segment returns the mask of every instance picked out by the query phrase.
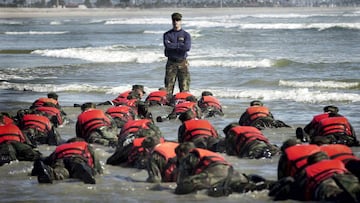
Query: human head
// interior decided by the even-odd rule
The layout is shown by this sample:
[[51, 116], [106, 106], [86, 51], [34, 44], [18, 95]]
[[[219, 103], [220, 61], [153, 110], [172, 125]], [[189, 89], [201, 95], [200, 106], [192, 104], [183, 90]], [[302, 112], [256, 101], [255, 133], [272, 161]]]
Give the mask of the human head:
[[58, 95], [54, 92], [49, 92], [47, 95], [48, 98], [52, 98], [53, 99], [58, 100]]
[[142, 117], [140, 118], [145, 118], [152, 119], [152, 114], [149, 110], [149, 103], [143, 101], [139, 101], [137, 106], [138, 112], [138, 116]]
[[231, 129], [237, 126], [239, 126], [239, 124], [235, 122], [228, 124], [223, 130], [224, 134], [227, 135]]
[[185, 157], [189, 154], [190, 150], [194, 149], [195, 147], [195, 146], [193, 142], [184, 142], [180, 144], [175, 148], [175, 152], [178, 159], [179, 160]]
[[149, 151], [151, 151], [154, 147], [160, 143], [160, 138], [155, 136], [148, 136], [143, 140], [142, 144], [142, 148], [143, 147]]
[[145, 86], [136, 84], [132, 86], [132, 91], [137, 91], [140, 95], [141, 96], [144, 94], [146, 94], [145, 90], [144, 92], [144, 87]]
[[201, 95], [202, 96], [213, 96], [212, 92], [208, 91], [203, 91]]
[[263, 103], [262, 102], [258, 100], [255, 100], [250, 102], [250, 106], [263, 106]]
[[197, 100], [195, 96], [188, 96], [187, 98], [186, 96], [186, 101], [195, 102], [197, 102]]
[[191, 109], [188, 110], [180, 114], [179, 119], [181, 122], [186, 122], [184, 121], [190, 120], [196, 117], [194, 113]]
[[282, 146], [281, 147], [281, 151], [283, 151], [283, 152], [288, 148], [292, 146], [294, 146], [298, 144], [302, 144], [301, 143], [298, 139], [296, 139], [290, 138], [292, 139], [289, 139], [283, 142]]
[[174, 13], [171, 15], [173, 28], [176, 30], [180, 30], [181, 29], [181, 25], [182, 15], [179, 13]]
[[83, 138], [78, 137], [74, 137], [69, 139], [65, 142], [68, 143], [76, 142], [85, 141]]
[[326, 105], [323, 109], [324, 113], [338, 113], [339, 110], [338, 107], [331, 105], [327, 106]]
[[91, 108], [96, 108], [96, 105], [95, 104], [91, 102], [88, 102], [81, 105], [81, 110], [84, 111]]
[[177, 12], [173, 13], [171, 16], [172, 20], [174, 20], [181, 21], [182, 19], [182, 14], [181, 14]]

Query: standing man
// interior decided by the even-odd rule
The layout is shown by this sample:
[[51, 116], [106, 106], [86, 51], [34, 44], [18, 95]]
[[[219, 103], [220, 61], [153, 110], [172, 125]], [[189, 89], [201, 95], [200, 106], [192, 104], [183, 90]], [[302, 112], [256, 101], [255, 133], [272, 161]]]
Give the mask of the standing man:
[[165, 33], [164, 33], [163, 37], [163, 41], [165, 49], [165, 56], [168, 58], [166, 66], [165, 81], [165, 88], [167, 89], [168, 93], [173, 94], [176, 78], [178, 78], [178, 81], [180, 92], [185, 91], [189, 91], [190, 79], [190, 74], [188, 68], [189, 64], [187, 60], [187, 53], [191, 47], [191, 37], [189, 33], [182, 29], [181, 22], [183, 16], [179, 13], [174, 13], [171, 15], [173, 28]]

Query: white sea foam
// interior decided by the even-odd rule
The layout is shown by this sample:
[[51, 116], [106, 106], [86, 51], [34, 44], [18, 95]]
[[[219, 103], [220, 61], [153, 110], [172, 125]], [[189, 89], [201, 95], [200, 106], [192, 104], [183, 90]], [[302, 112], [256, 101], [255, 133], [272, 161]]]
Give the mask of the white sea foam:
[[21, 91], [23, 90], [39, 92], [48, 92], [52, 91], [57, 92], [62, 92], [66, 91], [71, 92], [106, 92], [109, 87], [101, 87], [88, 84], [70, 84], [64, 85], [44, 84], [39, 84], [21, 83], [17, 83], [1, 82], [0, 85], [0, 89], [9, 89]]
[[298, 88], [300, 89], [278, 90], [256, 89], [239, 90], [235, 89], [217, 90], [219, 89], [209, 89], [214, 95], [218, 97], [239, 98], [243, 98], [260, 99], [265, 101], [280, 100], [287, 100], [306, 103], [319, 103], [332, 101], [341, 102], [360, 102], [360, 94], [350, 93], [329, 92], [325, 91], [311, 91], [307, 88]]
[[117, 18], [115, 19], [110, 19], [105, 21], [104, 23], [105, 25], [124, 24], [161, 24], [167, 24], [171, 23], [170, 19], [168, 18]]
[[64, 24], [60, 21], [52, 21], [51, 20], [50, 25], [61, 25]]
[[[192, 39], [194, 39], [202, 36], [202, 34], [200, 34], [200, 30], [192, 29], [186, 29], [186, 31], [190, 34]], [[142, 33], [147, 34], [155, 34], [161, 36], [163, 35], [165, 31], [161, 30], [146, 30]]]
[[227, 60], [222, 59], [220, 60], [191, 60], [191, 66], [193, 66], [198, 67], [196, 66], [203, 67], [223, 67], [242, 68], [246, 68], [265, 67], [270, 67], [273, 65], [273, 61], [268, 59], [256, 60], [241, 60], [237, 59]]
[[321, 81], [323, 80], [317, 81], [294, 81], [280, 80], [279, 83], [280, 86], [298, 87], [303, 88], [311, 88], [313, 87], [318, 88], [341, 89], [355, 88], [359, 86], [360, 86], [360, 83], [358, 82], [349, 82], [329, 81]]
[[[310, 90], [307, 88], [301, 88], [285, 90], [253, 89], [241, 89], [231, 88], [221, 89], [214, 87], [210, 87], [205, 90], [210, 91], [221, 100], [221, 98], [241, 98], [260, 99], [266, 101], [283, 100], [287, 100], [306, 103], [310, 103], [337, 102], [360, 102], [360, 95], [353, 93], [345, 93], [314, 90]], [[10, 89], [22, 91], [23, 90], [28, 90], [38, 92], [47, 92], [51, 91], [60, 92], [96, 92], [111, 95], [116, 95], [120, 93], [131, 89], [131, 85], [122, 85], [114, 87], [106, 86], [99, 86], [88, 84], [69, 84], [65, 85], [43, 84], [23, 84], [4, 82], [0, 82], [0, 89]], [[200, 89], [192, 88], [191, 93], [198, 97], [199, 97], [204, 89]], [[157, 90], [158, 87], [145, 87], [145, 91], [149, 93], [150, 92]], [[112, 96], [108, 97], [112, 99]]]
[[11, 20], [1, 19], [0, 20], [0, 25], [21, 25], [24, 23], [21, 21]]
[[23, 32], [4, 32], [5, 34], [12, 35], [54, 35], [65, 34], [69, 32], [67, 31], [27, 31]]
[[49, 49], [45, 50], [36, 50], [31, 53], [34, 54], [38, 54], [44, 56], [50, 57], [65, 58], [79, 59], [94, 62], [130, 62], [147, 63], [151, 63], [163, 60], [163, 53], [159, 50], [157, 53], [152, 50], [147, 50], [139, 48], [133, 47], [111, 46], [107, 46], [105, 47], [99, 47], [77, 48], [58, 49], [52, 50]]
[[316, 29], [320, 31], [323, 30], [337, 27], [338, 28], [356, 29], [360, 29], [360, 23], [313, 23], [309, 24], [301, 23], [247, 23], [243, 24], [239, 24], [240, 28], [243, 29], [291, 29], [289, 30], [296, 29]]

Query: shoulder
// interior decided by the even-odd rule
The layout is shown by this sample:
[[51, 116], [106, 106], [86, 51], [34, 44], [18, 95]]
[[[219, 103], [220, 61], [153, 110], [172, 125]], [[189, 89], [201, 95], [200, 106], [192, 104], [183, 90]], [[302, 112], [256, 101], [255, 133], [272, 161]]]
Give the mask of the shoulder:
[[171, 29], [167, 31], [163, 34], [166, 35], [170, 33], [175, 32], [173, 31], [175, 30]]

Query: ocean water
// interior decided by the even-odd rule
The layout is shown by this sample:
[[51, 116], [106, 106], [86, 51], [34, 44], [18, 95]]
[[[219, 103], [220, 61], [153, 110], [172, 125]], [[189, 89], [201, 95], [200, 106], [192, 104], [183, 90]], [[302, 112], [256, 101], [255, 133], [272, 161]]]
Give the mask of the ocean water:
[[[210, 91], [220, 99], [224, 109], [225, 117], [210, 119], [220, 133], [227, 124], [238, 121], [239, 117], [253, 99], [261, 100], [269, 107], [276, 118], [293, 127], [285, 129], [268, 129], [264, 131], [272, 143], [279, 145], [285, 140], [294, 136], [296, 127], [305, 125], [311, 120], [313, 115], [320, 113], [325, 105], [337, 105], [341, 113], [348, 118], [358, 134], [360, 129], [359, 113], [360, 101], [360, 8], [332, 9], [252, 9], [210, 9], [206, 10], [188, 9], [180, 10], [183, 14], [183, 28], [192, 35], [192, 46], [189, 56], [191, 79], [190, 91], [197, 97], [205, 90]], [[38, 18], [0, 18], [0, 111], [14, 112], [19, 109], [28, 108], [33, 101], [51, 91], [58, 92], [60, 102], [71, 120], [75, 121], [80, 109], [72, 107], [74, 103], [101, 102], [115, 98], [121, 92], [130, 89], [133, 84], [143, 84], [147, 93], [153, 91], [163, 86], [166, 59], [163, 53], [162, 34], [171, 28], [170, 14], [178, 10], [173, 10], [126, 16], [122, 15]], [[97, 184], [89, 186], [73, 180], [65, 181], [49, 185], [38, 185], [36, 178], [28, 176], [33, 164], [29, 162], [16, 162], [0, 167], [2, 188], [1, 193], [2, 201], [10, 202], [19, 201], [47, 201], [58, 202], [66, 200], [73, 202], [179, 202], [205, 201], [216, 202], [220, 199], [207, 197], [203, 192], [188, 195], [178, 196], [173, 194], [175, 183], [156, 186], [144, 182], [147, 176], [146, 171], [105, 165], [105, 161], [115, 149], [95, 145], [104, 165], [105, 174], [97, 178]], [[225, 156], [237, 169], [245, 173], [255, 173], [270, 179], [275, 179], [278, 157], [268, 160], [251, 160]], [[271, 200], [267, 197], [267, 191], [242, 194], [233, 194], [223, 200], [234, 202], [266, 202]], [[167, 139], [176, 140], [180, 121], [157, 123]], [[63, 138], [67, 139], [75, 135], [74, 123], [71, 123], [59, 129]], [[158, 107], [152, 109], [155, 115], [166, 115], [171, 109]], [[47, 156], [54, 148], [47, 146], [40, 146], [40, 150]], [[359, 148], [353, 148], [356, 155], [360, 155]]]

